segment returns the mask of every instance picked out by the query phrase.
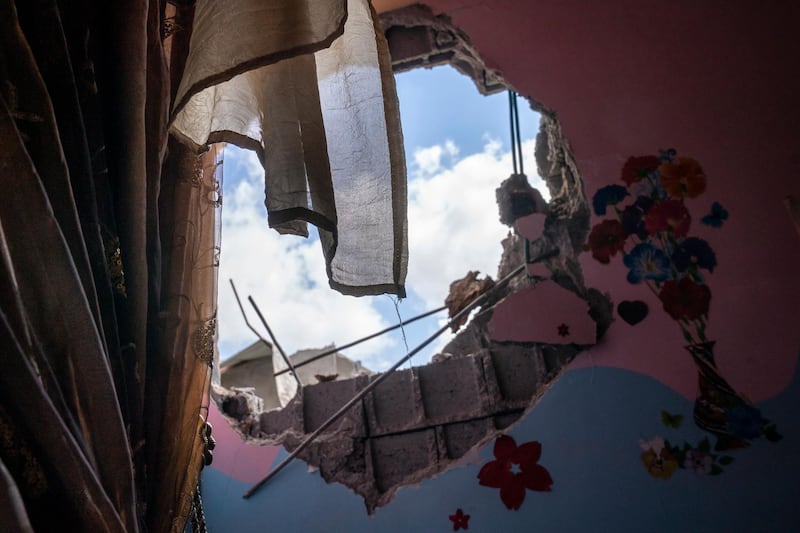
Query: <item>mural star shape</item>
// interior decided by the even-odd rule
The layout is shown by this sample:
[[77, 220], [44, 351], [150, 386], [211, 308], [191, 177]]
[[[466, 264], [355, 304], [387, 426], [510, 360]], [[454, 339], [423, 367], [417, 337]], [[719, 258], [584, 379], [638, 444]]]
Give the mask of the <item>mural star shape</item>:
[[453, 522], [453, 531], [457, 531], [461, 529], [468, 530], [468, 522], [470, 518], [470, 515], [464, 514], [461, 508], [458, 508], [455, 514], [449, 515], [449, 519]]
[[562, 337], [566, 337], [570, 335], [569, 328], [568, 324], [563, 323], [558, 326], [558, 335]]

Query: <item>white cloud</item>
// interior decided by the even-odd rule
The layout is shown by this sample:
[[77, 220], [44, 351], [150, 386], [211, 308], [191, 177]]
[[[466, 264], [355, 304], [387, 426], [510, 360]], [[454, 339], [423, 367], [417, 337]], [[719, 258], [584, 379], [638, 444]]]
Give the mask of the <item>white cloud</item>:
[[[219, 324], [222, 355], [227, 356], [256, 340], [246, 326], [230, 289], [228, 279], [233, 278], [242, 297], [253, 295], [285, 350], [291, 353], [300, 348], [319, 347], [334, 342], [340, 345], [384, 328], [396, 322], [393, 309], [386, 319], [377, 310], [378, 299], [368, 297], [356, 298], [343, 296], [329, 288], [322, 253], [318, 242], [291, 236], [281, 236], [267, 227], [263, 188], [263, 172], [256, 157], [249, 152], [226, 148], [226, 173], [238, 172], [240, 179], [233, 189], [225, 188], [222, 248], [220, 269]], [[459, 150], [453, 141], [415, 149], [409, 186], [409, 263], [407, 286], [410, 295], [418, 297], [426, 310], [442, 306], [452, 280], [461, 278], [471, 269], [495, 277], [502, 249], [500, 243], [509, 229], [500, 223], [495, 198], [495, 188], [512, 173], [511, 153], [502, 153], [500, 141], [488, 138], [482, 152], [458, 158]], [[349, 350], [347, 354], [375, 370], [387, 369], [403, 352], [401, 341], [384, 336]], [[523, 142], [526, 169], [534, 169], [534, 140]], [[546, 195], [546, 190], [536, 176], [529, 176], [530, 183]], [[257, 318], [247, 305], [251, 322], [261, 330]], [[441, 348], [451, 336], [447, 333], [434, 345]], [[415, 313], [401, 307], [405, 319]], [[415, 358], [414, 364], [423, 364], [423, 360]]]
[[443, 151], [442, 147], [438, 145], [426, 148], [419, 148], [414, 151], [413, 163], [416, 167], [416, 171], [421, 175], [434, 173], [441, 169], [441, 158]]
[[[512, 166], [510, 153], [500, 153], [500, 141], [490, 140], [485, 146], [483, 152], [467, 156], [432, 176], [413, 179], [409, 184], [409, 263], [408, 288], [416, 293], [430, 307], [441, 305], [453, 280], [461, 278], [470, 270], [477, 270], [495, 276], [502, 249], [500, 243], [509, 229], [500, 223], [495, 197], [495, 190], [511, 173]], [[523, 145], [523, 152], [532, 154], [534, 140], [527, 140]], [[533, 186], [542, 185], [537, 178], [529, 177]], [[535, 168], [532, 160], [527, 162], [529, 168]]]
[[456, 144], [451, 139], [447, 139], [444, 144], [444, 151], [453, 158], [458, 155], [460, 151]]
[[442, 157], [446, 155], [449, 159], [451, 164], [460, 152], [453, 140], [447, 139], [443, 144], [426, 147], [421, 147], [415, 148], [410, 166], [410, 178], [424, 177], [432, 175], [443, 170], [443, 164]]
[[[470, 270], [476, 270], [495, 278], [502, 251], [501, 241], [507, 234], [508, 228], [500, 223], [495, 197], [495, 190], [511, 173], [513, 166], [510, 152], [501, 153], [501, 141], [487, 137], [484, 151], [456, 160], [447, 168], [440, 167], [434, 176], [418, 176], [409, 182], [409, 263], [407, 288], [423, 300], [427, 309], [443, 305], [452, 281], [461, 278]], [[459, 149], [450, 141], [442, 145], [415, 150], [415, 154], [445, 152], [457, 154]], [[533, 138], [522, 142], [526, 168], [535, 170]], [[547, 196], [547, 190], [537, 176], [529, 176], [530, 183]], [[447, 332], [436, 342], [435, 347], [439, 349], [453, 337]], [[447, 321], [440, 319], [440, 327]]]

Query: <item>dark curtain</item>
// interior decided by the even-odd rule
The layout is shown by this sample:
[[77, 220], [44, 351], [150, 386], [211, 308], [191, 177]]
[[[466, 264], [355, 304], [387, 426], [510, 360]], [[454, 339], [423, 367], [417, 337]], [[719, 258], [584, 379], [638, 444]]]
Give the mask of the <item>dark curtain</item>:
[[[158, 1], [109, 2], [40, 0], [0, 0], [0, 137], [3, 197], [0, 209], [0, 531], [166, 531], [183, 529], [200, 467], [205, 394], [209, 382], [215, 325], [217, 168], [214, 151], [201, 157], [168, 140], [167, 124], [170, 94], [180, 73], [168, 71], [163, 36], [166, 4]], [[178, 6], [176, 12], [190, 32], [192, 7]], [[186, 47], [177, 44], [171, 52], [185, 55]]]
[[[200, 113], [189, 95], [215, 94], [215, 84], [260, 78], [261, 82], [245, 99], [260, 98], [247, 123], [290, 93], [305, 90], [266, 73], [282, 71], [282, 66], [237, 78], [283, 61], [310, 66], [321, 87], [312, 121], [302, 124], [318, 140], [285, 167], [321, 169], [333, 189], [315, 188], [327, 197], [299, 207], [300, 221], [318, 222], [312, 210], [327, 211], [323, 229], [340, 238], [326, 249], [332, 286], [356, 294], [389, 291], [402, 293], [406, 259], [404, 162], [396, 99], [386, 45], [367, 0], [231, 0], [222, 11], [216, 0], [122, 0], [0, 0], [0, 386], [0, 531], [183, 531], [203, 460], [209, 383], [215, 347], [221, 152], [213, 122], [230, 116], [214, 106]], [[184, 145], [168, 133], [168, 122], [180, 107], [210, 134], [192, 143], [172, 124]], [[286, 179], [267, 152], [283, 157], [289, 133], [259, 139], [264, 162], [279, 179]], [[364, 212], [382, 224], [337, 225], [336, 219]], [[380, 199], [358, 196], [367, 183], [380, 184]], [[302, 113], [288, 124], [264, 122], [259, 128], [291, 131]], [[264, 26], [250, 15], [257, 12], [273, 26], [265, 40]], [[233, 135], [223, 138], [251, 148], [252, 139]], [[222, 57], [215, 40], [224, 37], [228, 47]], [[336, 96], [345, 91], [347, 106], [339, 106]], [[296, 178], [304, 188], [310, 178], [301, 172]], [[381, 261], [368, 258], [379, 245]]]

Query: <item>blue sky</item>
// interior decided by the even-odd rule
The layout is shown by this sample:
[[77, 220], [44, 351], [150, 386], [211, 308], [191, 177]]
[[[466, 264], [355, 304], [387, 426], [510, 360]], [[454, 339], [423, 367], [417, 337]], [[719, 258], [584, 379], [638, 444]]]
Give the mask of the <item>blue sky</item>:
[[[486, 135], [501, 142], [503, 151], [510, 150], [507, 92], [503, 92], [483, 97], [470, 79], [448, 66], [440, 66], [430, 69], [416, 69], [396, 75], [397, 90], [400, 101], [402, 127], [406, 143], [407, 160], [412, 161], [415, 148], [431, 146], [442, 143], [446, 139], [451, 139], [460, 147], [463, 154], [477, 153], [483, 150]], [[523, 138], [534, 138], [538, 130], [539, 118], [521, 98], [518, 105], [520, 112], [520, 128]]]
[[[308, 239], [280, 235], [267, 228], [263, 194], [263, 172], [253, 154], [229, 146], [225, 150], [223, 224], [219, 303], [220, 353], [223, 359], [256, 340], [246, 328], [230, 291], [228, 277], [235, 280], [241, 296], [252, 295], [262, 309], [282, 346], [290, 353], [298, 349], [320, 347], [333, 343], [341, 345], [398, 322], [397, 311], [405, 319], [443, 304], [450, 282], [475, 269], [495, 277], [501, 250], [499, 242], [508, 230], [499, 223], [493, 190], [511, 173], [507, 94], [503, 92], [486, 97], [480, 95], [471, 80], [446, 65], [432, 69], [418, 69], [396, 76], [409, 178], [409, 272], [407, 280], [408, 298], [398, 303], [390, 296], [353, 298], [342, 296], [328, 288], [321, 249], [314, 235]], [[400, 330], [354, 348], [345, 354], [374, 370], [383, 370], [406, 353], [402, 334]], [[532, 185], [537, 186], [533, 160], [533, 140], [538, 130], [538, 118], [520, 98], [521, 130], [526, 158], [525, 167]], [[445, 312], [404, 328], [410, 350], [444, 323]], [[424, 364], [449, 337], [444, 337], [413, 358], [412, 365]]]

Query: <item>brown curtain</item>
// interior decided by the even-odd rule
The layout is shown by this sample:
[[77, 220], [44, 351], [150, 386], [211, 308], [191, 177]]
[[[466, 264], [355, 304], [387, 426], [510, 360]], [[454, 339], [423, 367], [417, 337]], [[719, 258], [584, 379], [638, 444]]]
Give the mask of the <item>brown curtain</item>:
[[[4, 199], [0, 211], [0, 437], [0, 530], [137, 531], [178, 531], [184, 528], [201, 463], [202, 441], [198, 432], [204, 421], [215, 333], [218, 186], [219, 172], [216, 150], [199, 157], [167, 139], [168, 108], [180, 74], [168, 72], [162, 39], [164, 16], [162, 2], [77, 2], [0, 0], [0, 97], [0, 138]], [[192, 7], [178, 9], [190, 27]]]
[[[307, 212], [326, 211], [323, 230], [331, 234], [327, 254], [335, 248], [341, 210], [361, 184], [372, 183], [382, 193], [360, 207], [389, 206], [378, 215], [386, 231], [369, 237], [385, 243], [377, 271], [355, 264], [338, 283], [356, 293], [378, 289], [401, 292], [405, 269], [405, 205], [402, 153], [395, 98], [383, 40], [374, 26], [374, 15], [363, 0], [349, 1], [361, 10], [349, 20], [345, 1], [280, 0], [215, 2], [136, 0], [0, 0], [0, 226], [0, 531], [183, 531], [201, 466], [211, 367], [214, 360], [221, 168], [221, 146], [206, 147], [213, 136], [196, 143], [168, 136], [169, 109], [191, 109], [194, 96], [232, 76], [283, 60], [299, 68], [267, 80], [271, 93], [300, 102], [308, 95], [291, 77], [308, 71], [313, 56], [321, 94], [338, 76], [353, 77], [363, 65], [342, 63], [331, 71], [320, 67], [319, 50], [330, 46], [330, 57], [346, 57], [347, 19], [370, 36], [356, 48], [375, 60], [364, 79], [371, 88], [362, 94], [380, 94], [379, 109], [358, 104], [323, 124], [328, 137], [323, 144], [319, 118], [326, 106], [297, 110], [307, 125], [301, 138], [316, 150], [310, 172], [333, 175], [328, 184], [315, 188]], [[319, 160], [318, 153], [331, 152], [330, 131], [335, 123], [352, 125], [354, 138], [378, 131], [366, 148], [382, 155], [359, 161], [360, 173], [337, 178], [333, 160]], [[248, 6], [269, 7], [275, 34], [267, 45], [241, 29], [266, 30], [247, 18]], [[226, 35], [225, 58], [234, 60], [235, 68], [222, 68], [201, 52], [210, 42], [193, 37], [201, 30], [203, 35]], [[368, 250], [366, 242], [341, 238], [338, 247]], [[297, 146], [277, 130], [271, 134], [275, 146]], [[285, 159], [286, 172], [304, 165]], [[369, 108], [369, 124], [359, 124], [358, 119]], [[231, 135], [231, 140], [247, 145], [246, 136]], [[273, 101], [264, 107], [280, 113]], [[277, 224], [300, 223], [286, 218]], [[336, 140], [350, 142], [341, 132]]]

